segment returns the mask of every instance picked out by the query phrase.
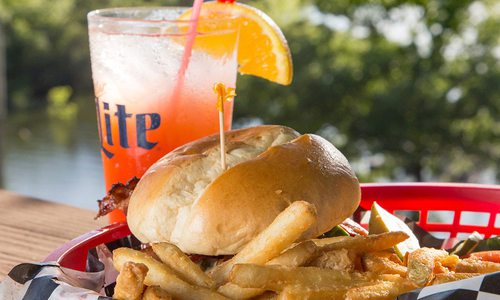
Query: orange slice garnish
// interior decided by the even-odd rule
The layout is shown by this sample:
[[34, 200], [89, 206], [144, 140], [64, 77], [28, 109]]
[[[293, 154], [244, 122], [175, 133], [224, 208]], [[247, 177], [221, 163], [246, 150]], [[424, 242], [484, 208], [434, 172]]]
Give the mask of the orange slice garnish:
[[[198, 27], [199, 32], [209, 32], [214, 28], [204, 28], [204, 26], [213, 26], [214, 23], [202, 21], [208, 19], [237, 18], [237, 22], [230, 22], [220, 26], [232, 26], [239, 27], [238, 61], [240, 73], [257, 76], [280, 84], [287, 85], [291, 83], [293, 75], [293, 71], [291, 55], [287, 42], [281, 30], [271, 18], [261, 11], [257, 9], [247, 5], [239, 3], [228, 3], [208, 2], [203, 4], [201, 11], [200, 20]], [[207, 34], [209, 35], [198, 37], [195, 46], [197, 48], [202, 48], [209, 53], [219, 53], [224, 43], [220, 36]], [[192, 12], [188, 10], [179, 18], [183, 20], [189, 20]]]

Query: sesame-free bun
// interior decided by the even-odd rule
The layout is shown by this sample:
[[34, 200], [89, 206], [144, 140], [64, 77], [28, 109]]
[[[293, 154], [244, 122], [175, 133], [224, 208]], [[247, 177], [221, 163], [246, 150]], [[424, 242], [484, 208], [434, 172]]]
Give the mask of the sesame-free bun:
[[225, 132], [227, 170], [221, 170], [218, 135], [207, 137], [182, 146], [171, 152], [158, 161], [144, 174], [131, 196], [127, 219], [132, 233], [144, 243], [161, 242], [173, 243], [186, 253], [209, 255], [234, 254], [273, 221], [275, 217], [293, 201], [304, 200], [315, 205], [318, 217], [318, 222], [301, 237], [310, 238], [319, 236], [341, 222], [355, 211], [360, 201], [360, 189], [358, 181], [347, 160], [340, 151], [322, 137], [311, 134], [301, 135], [292, 129], [284, 126], [268, 125]]

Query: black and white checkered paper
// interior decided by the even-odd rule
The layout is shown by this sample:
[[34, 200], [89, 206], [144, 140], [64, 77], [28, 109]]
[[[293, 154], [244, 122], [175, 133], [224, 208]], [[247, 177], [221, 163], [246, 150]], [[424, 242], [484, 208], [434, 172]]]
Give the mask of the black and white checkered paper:
[[24, 263], [14, 267], [0, 285], [0, 299], [5, 300], [15, 300], [19, 299], [28, 300], [52, 300], [61, 299], [76, 300], [81, 299], [96, 300], [113, 299], [110, 297], [101, 296], [98, 292], [102, 289], [104, 276], [104, 271], [96, 272], [82, 272], [60, 267], [59, 265], [50, 263], [42, 264], [34, 264]]
[[[0, 300], [58, 300], [62, 299], [75, 300], [111, 300], [117, 272], [112, 266], [111, 251], [122, 246], [138, 248], [140, 244], [136, 239], [129, 237], [90, 250], [87, 261], [87, 272], [76, 271], [62, 267], [55, 263], [30, 264], [26, 263], [14, 267], [0, 285]], [[497, 272], [464, 280], [427, 287], [410, 292], [399, 296], [396, 300], [500, 300], [500, 272]]]
[[431, 286], [415, 290], [411, 292], [402, 295], [397, 298], [399, 300], [441, 300], [445, 299], [456, 300], [487, 300], [500, 299], [500, 272], [493, 273], [475, 277], [468, 279]]
[[75, 300], [112, 300], [114, 285], [118, 273], [114, 268], [112, 262], [112, 251], [120, 247], [126, 247], [139, 249], [141, 244], [136, 238], [131, 235], [130, 236], [105, 244], [99, 246], [89, 251], [86, 263], [86, 271], [84, 272], [65, 268], [54, 262], [34, 264], [32, 263], [24, 263], [16, 266], [10, 271], [8, 275], [0, 284], [0, 300], [58, 300], [62, 299]]

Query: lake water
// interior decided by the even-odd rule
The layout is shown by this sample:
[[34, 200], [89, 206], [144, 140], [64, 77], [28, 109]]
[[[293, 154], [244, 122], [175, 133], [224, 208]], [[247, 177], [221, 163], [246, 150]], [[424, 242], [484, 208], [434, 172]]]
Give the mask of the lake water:
[[45, 109], [29, 113], [15, 114], [10, 114], [5, 121], [0, 124], [0, 187], [12, 191], [27, 195], [89, 209], [96, 210], [97, 206], [96, 201], [105, 194], [100, 156], [94, 104], [91, 97], [88, 102], [79, 103], [78, 113], [72, 119], [64, 115], [58, 116], [50, 116]]

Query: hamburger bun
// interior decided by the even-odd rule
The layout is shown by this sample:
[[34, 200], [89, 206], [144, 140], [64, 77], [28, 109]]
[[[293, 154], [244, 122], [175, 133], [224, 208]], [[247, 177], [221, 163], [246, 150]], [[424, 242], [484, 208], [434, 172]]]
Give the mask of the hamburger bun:
[[221, 170], [218, 135], [207, 137], [182, 146], [171, 152], [154, 164], [143, 176], [131, 196], [127, 217], [129, 226], [133, 234], [144, 243], [161, 242], [173, 243], [186, 253], [209, 255], [228, 255], [236, 253], [248, 242], [271, 223], [277, 215], [293, 201], [302, 200], [312, 203], [317, 209], [318, 221], [301, 238], [312, 238], [321, 235], [351, 215], [359, 205], [360, 197], [359, 183], [347, 160], [340, 151], [322, 137], [311, 134], [301, 135], [294, 130], [283, 126], [268, 125], [225, 132], [227, 170]]

